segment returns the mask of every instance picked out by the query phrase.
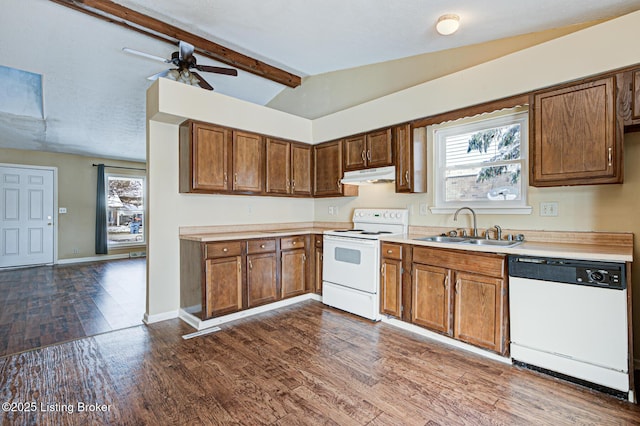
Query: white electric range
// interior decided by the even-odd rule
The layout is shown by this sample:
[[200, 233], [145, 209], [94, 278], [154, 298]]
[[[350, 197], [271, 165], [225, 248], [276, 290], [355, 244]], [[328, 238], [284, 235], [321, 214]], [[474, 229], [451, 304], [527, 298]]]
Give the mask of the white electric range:
[[342, 310], [376, 321], [380, 319], [379, 298], [380, 276], [380, 238], [386, 236], [408, 234], [408, 209], [355, 209], [353, 215], [354, 229], [325, 231], [323, 239], [323, 303]]

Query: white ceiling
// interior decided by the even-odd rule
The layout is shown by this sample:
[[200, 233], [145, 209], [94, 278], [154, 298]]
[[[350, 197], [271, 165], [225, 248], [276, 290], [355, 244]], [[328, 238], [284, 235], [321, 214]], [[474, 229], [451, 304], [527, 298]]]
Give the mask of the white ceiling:
[[[640, 9], [640, 0], [540, 0], [533, 2], [506, 0], [407, 0], [399, 1], [377, 0], [120, 0], [121, 4], [302, 76], [309, 76], [579, 23], [618, 16]], [[125, 53], [120, 49], [127, 47], [167, 58], [176, 48], [168, 44], [81, 13], [47, 0], [1, 0], [0, 64], [43, 75], [44, 118], [31, 118], [0, 112], [0, 147], [66, 152], [143, 161], [145, 157], [145, 93], [150, 83], [144, 78], [167, 68], [162, 63]], [[218, 92], [265, 105], [285, 87], [241, 71], [238, 78], [202, 73]], [[457, 13], [461, 18], [461, 30], [452, 36], [438, 36], [433, 28], [437, 18], [443, 13]], [[199, 56], [199, 64], [223, 65]]]

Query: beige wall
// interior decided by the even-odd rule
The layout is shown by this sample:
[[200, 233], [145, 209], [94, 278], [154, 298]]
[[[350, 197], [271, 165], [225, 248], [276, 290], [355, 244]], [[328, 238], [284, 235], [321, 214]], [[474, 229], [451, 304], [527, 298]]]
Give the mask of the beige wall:
[[[129, 167], [144, 168], [146, 164], [114, 160], [110, 160], [76, 155], [0, 148], [0, 163], [5, 163], [40, 166], [57, 167], [58, 179], [58, 206], [67, 208], [67, 214], [57, 214], [58, 236], [57, 254], [59, 260], [78, 258], [95, 257], [95, 213], [97, 169], [91, 165], [101, 163]], [[112, 250], [109, 254], [124, 253], [134, 249]], [[125, 174], [126, 171], [118, 170], [117, 173]], [[79, 253], [73, 253], [75, 248]], [[107, 172], [115, 171], [106, 169]]]

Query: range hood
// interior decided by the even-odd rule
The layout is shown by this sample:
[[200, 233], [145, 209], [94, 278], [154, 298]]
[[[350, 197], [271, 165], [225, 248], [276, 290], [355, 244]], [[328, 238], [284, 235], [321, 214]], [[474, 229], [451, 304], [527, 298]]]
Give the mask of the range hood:
[[389, 166], [387, 167], [375, 168], [355, 171], [345, 172], [343, 179], [341, 181], [342, 184], [353, 185], [362, 185], [378, 183], [386, 183], [395, 181], [395, 166]]

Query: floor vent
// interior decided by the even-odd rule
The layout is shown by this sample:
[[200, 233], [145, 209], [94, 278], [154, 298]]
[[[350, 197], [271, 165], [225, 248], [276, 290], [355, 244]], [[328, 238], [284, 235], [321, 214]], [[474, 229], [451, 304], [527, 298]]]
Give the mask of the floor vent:
[[130, 258], [136, 258], [145, 257], [146, 255], [146, 251], [136, 251], [134, 252], [130, 252], [129, 255]]

